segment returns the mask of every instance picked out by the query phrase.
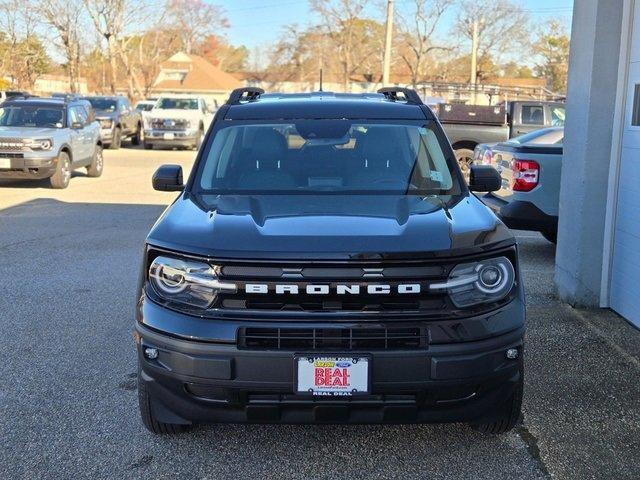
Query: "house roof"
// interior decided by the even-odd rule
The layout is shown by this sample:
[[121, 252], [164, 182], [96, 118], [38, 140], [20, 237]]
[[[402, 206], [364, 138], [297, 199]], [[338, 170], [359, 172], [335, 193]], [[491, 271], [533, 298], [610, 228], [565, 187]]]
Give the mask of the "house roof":
[[[160, 65], [161, 70], [153, 90], [160, 90], [192, 92], [212, 92], [229, 91], [242, 86], [241, 82], [237, 78], [215, 66], [202, 57], [196, 55], [179, 52], [175, 54]], [[182, 74], [182, 79], [166, 78], [167, 73], [175, 73]]]

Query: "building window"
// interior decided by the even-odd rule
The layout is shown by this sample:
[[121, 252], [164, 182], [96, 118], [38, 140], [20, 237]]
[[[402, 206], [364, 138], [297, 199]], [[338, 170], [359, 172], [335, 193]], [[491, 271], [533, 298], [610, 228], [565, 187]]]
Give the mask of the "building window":
[[631, 126], [640, 126], [640, 84], [636, 84], [634, 90], [634, 95], [633, 106]]

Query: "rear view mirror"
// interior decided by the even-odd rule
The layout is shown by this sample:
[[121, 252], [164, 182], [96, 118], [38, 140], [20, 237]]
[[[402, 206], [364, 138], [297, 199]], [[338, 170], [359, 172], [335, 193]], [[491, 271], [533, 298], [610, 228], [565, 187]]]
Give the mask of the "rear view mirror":
[[491, 192], [500, 190], [502, 183], [502, 179], [500, 173], [493, 167], [489, 165], [472, 165], [470, 169], [470, 175], [469, 188], [471, 191], [482, 192]]
[[182, 167], [179, 165], [168, 164], [170, 165], [163, 165], [158, 168], [154, 174], [152, 180], [153, 189], [160, 191], [180, 191], [184, 189]]

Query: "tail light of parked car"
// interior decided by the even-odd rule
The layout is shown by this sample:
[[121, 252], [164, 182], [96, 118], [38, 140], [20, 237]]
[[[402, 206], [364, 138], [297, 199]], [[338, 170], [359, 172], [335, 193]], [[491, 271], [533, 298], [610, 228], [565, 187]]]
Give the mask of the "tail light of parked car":
[[530, 160], [522, 160], [514, 158], [511, 162], [511, 169], [513, 173], [513, 183], [512, 190], [527, 192], [533, 190], [538, 185], [540, 168], [537, 162]]

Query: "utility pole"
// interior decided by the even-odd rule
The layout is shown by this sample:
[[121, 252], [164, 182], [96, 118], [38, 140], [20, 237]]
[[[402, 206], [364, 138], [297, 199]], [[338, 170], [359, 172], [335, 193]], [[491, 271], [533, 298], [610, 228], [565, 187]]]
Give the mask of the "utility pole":
[[383, 77], [382, 81], [383, 85], [388, 85], [389, 82], [390, 70], [391, 50], [392, 38], [394, 7], [394, 0], [388, 0], [387, 5], [386, 31], [385, 42], [384, 58], [383, 63]]
[[474, 20], [472, 27], [472, 41], [471, 64], [471, 69], [470, 82], [472, 91], [471, 96], [472, 103], [475, 104], [476, 102], [476, 94], [477, 72], [477, 61], [478, 39], [478, 20]]

